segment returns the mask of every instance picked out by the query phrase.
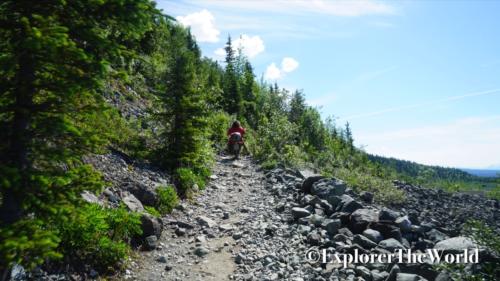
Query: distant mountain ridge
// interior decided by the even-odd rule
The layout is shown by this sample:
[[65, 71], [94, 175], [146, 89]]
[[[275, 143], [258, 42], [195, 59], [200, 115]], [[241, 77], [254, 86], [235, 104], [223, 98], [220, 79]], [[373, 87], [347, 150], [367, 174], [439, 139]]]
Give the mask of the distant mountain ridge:
[[464, 168], [460, 169], [470, 174], [480, 177], [499, 177], [500, 173], [500, 169], [471, 169]]

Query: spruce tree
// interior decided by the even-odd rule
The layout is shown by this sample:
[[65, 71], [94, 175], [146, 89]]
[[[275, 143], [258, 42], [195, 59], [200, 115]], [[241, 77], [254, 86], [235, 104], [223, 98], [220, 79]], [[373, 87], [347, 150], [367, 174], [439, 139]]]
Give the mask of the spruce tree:
[[225, 109], [228, 113], [233, 114], [237, 116], [241, 116], [242, 99], [238, 81], [238, 70], [236, 64], [236, 59], [233, 48], [231, 38], [229, 35], [225, 48], [226, 54], [225, 63], [226, 61], [226, 67], [224, 77], [224, 88], [223, 86], [225, 101]]
[[183, 34], [182, 30], [177, 30], [177, 38], [172, 38], [173, 44], [171, 51], [172, 62], [165, 76], [166, 86], [165, 91], [160, 96], [164, 109], [160, 115], [161, 119], [167, 126], [162, 138], [163, 143], [159, 155], [164, 166], [171, 171], [175, 172], [181, 169], [188, 169], [196, 175], [201, 177], [206, 176], [208, 169], [207, 165], [210, 161], [210, 154], [206, 129], [208, 109], [203, 89], [200, 85], [200, 81], [196, 66], [200, 59], [197, 52], [185, 42], [192, 42], [191, 34]]
[[155, 9], [152, 3], [146, 0], [132, 1], [105, 0], [101, 1], [45, 1], [7, 0], [0, 3], [0, 22], [3, 27], [0, 32], [0, 129], [3, 138], [0, 147], [0, 190], [1, 194], [0, 217], [0, 270], [13, 262], [30, 265], [42, 262], [44, 258], [60, 256], [55, 250], [59, 241], [53, 223], [70, 219], [76, 205], [82, 203], [79, 194], [82, 190], [98, 190], [103, 184], [99, 175], [89, 166], [83, 163], [82, 156], [105, 144], [108, 137], [91, 125], [97, 114], [105, 114], [105, 107], [99, 91], [111, 62], [124, 61], [130, 54], [125, 45], [131, 46], [148, 27]]

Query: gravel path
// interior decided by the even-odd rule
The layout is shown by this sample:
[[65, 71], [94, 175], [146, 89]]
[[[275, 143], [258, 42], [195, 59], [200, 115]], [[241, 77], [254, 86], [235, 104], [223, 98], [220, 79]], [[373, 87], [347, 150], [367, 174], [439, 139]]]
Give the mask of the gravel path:
[[275, 199], [265, 187], [265, 177], [249, 157], [234, 161], [227, 157], [219, 157], [212, 178], [205, 191], [196, 197], [193, 202], [181, 204], [173, 213], [164, 219], [166, 226], [159, 243], [158, 249], [148, 252], [141, 252], [126, 272], [125, 279], [134, 280], [240, 280], [265, 279], [274, 280], [281, 279], [280, 268], [286, 271], [286, 265], [280, 262], [279, 249], [290, 248], [280, 235], [281, 229], [289, 227], [285, 219], [281, 218], [277, 212]]

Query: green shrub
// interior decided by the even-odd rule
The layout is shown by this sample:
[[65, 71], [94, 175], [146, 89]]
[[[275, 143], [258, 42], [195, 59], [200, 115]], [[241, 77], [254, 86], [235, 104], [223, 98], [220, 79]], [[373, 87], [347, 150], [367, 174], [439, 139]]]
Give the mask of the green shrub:
[[144, 208], [146, 211], [146, 212], [155, 217], [160, 217], [161, 215], [161, 214], [155, 207], [149, 206], [144, 206]]
[[204, 188], [205, 184], [205, 181], [203, 177], [198, 175], [193, 172], [193, 170], [186, 168], [179, 168], [175, 170], [175, 175], [178, 187], [183, 193], [185, 193], [189, 191], [193, 191], [193, 187], [197, 186], [200, 190]]
[[97, 269], [102, 271], [114, 267], [127, 257], [129, 250], [128, 243], [133, 236], [141, 234], [141, 228], [140, 215], [136, 213], [130, 213], [122, 206], [116, 209], [106, 209], [96, 204], [87, 204], [78, 210], [72, 219], [60, 221], [58, 226], [61, 239], [59, 249], [66, 259], [73, 264], [88, 264]]
[[62, 257], [61, 253], [57, 252], [57, 247], [60, 240], [57, 236], [57, 232], [47, 228], [41, 220], [31, 219], [25, 219], [8, 226], [2, 226], [0, 229], [0, 272], [16, 263], [21, 264], [29, 269], [33, 269], [37, 265], [41, 264], [46, 259], [57, 259]]
[[340, 168], [334, 170], [333, 175], [344, 181], [357, 192], [366, 191], [372, 192], [376, 201], [383, 203], [402, 204], [405, 200], [405, 196], [404, 192], [394, 187], [391, 181], [374, 176], [371, 175], [365, 171], [361, 171], [354, 169]]
[[157, 207], [158, 211], [157, 212], [155, 208], [152, 209], [155, 211], [159, 214], [163, 214], [170, 213], [177, 205], [179, 201], [177, 194], [173, 186], [166, 186], [164, 187], [160, 187], [157, 189], [157, 193], [159, 198]]

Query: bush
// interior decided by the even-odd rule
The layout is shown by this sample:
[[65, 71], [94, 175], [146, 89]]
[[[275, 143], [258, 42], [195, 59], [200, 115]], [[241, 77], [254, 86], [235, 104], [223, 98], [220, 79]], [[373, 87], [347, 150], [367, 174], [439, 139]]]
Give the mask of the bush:
[[144, 206], [144, 208], [146, 211], [146, 212], [155, 217], [160, 217], [161, 215], [161, 214], [155, 207], [149, 206]]
[[192, 191], [195, 186], [197, 186], [200, 190], [204, 188], [205, 184], [205, 181], [203, 177], [196, 174], [190, 169], [186, 168], [178, 168], [175, 172], [175, 178], [177, 183], [177, 187], [181, 190], [180, 191], [186, 194]]
[[130, 213], [122, 206], [116, 209], [106, 209], [96, 204], [87, 204], [78, 210], [72, 219], [60, 221], [58, 226], [61, 239], [59, 250], [70, 263], [76, 265], [88, 264], [94, 268], [101, 271], [113, 268], [127, 257], [129, 250], [128, 243], [133, 236], [140, 235], [142, 232], [141, 228], [140, 215], [136, 213]]
[[376, 201], [383, 203], [394, 204], [402, 204], [405, 200], [405, 196], [404, 192], [395, 188], [390, 180], [383, 179], [375, 176], [371, 175], [365, 171], [361, 171], [353, 169], [340, 168], [333, 171], [334, 176], [339, 178], [343, 180], [357, 192], [366, 191], [374, 193], [374, 197]]
[[151, 208], [159, 214], [163, 214], [170, 213], [177, 205], [179, 201], [177, 194], [173, 186], [166, 186], [164, 187], [160, 187], [157, 189], [157, 193], [159, 198], [157, 207], [157, 211], [155, 208]]

